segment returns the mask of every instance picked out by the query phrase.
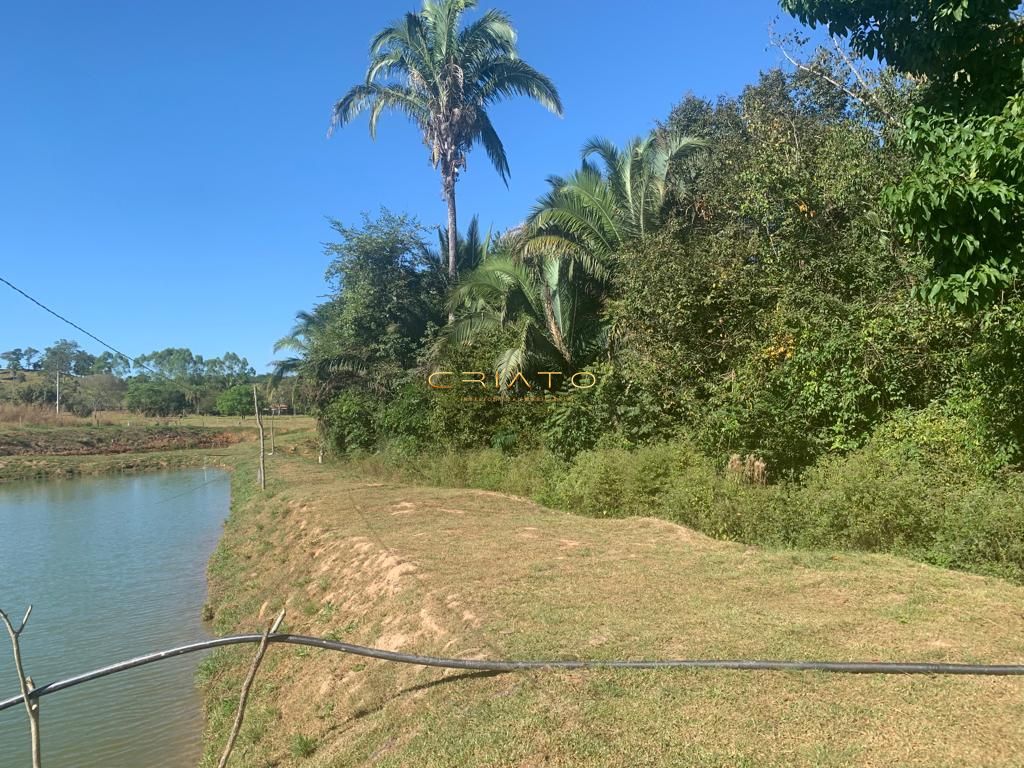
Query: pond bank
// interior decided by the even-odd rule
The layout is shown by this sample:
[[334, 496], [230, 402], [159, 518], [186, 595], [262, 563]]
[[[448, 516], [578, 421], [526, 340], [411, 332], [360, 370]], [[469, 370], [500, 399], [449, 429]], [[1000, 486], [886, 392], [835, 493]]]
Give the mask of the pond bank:
[[[216, 634], [262, 630], [283, 606], [288, 611], [283, 630], [413, 653], [479, 658], [767, 658], [1024, 663], [1024, 588], [996, 579], [942, 570], [893, 556], [768, 550], [710, 539], [684, 527], [651, 518], [589, 519], [544, 508], [527, 500], [472, 489], [428, 488], [359, 475], [353, 466], [282, 451], [269, 462], [267, 493], [255, 492], [252, 462], [240, 464], [233, 475], [233, 505], [224, 536], [210, 563], [210, 605]], [[1024, 679], [842, 676], [814, 673], [672, 672], [535, 672], [501, 675], [469, 674], [373, 661], [305, 648], [271, 647], [260, 673], [232, 764], [240, 768], [434, 765], [699, 766], [956, 765], [1018, 766], [1024, 762]], [[252, 648], [232, 648], [217, 652], [202, 668], [208, 718], [205, 765], [213, 765], [229, 727]]]

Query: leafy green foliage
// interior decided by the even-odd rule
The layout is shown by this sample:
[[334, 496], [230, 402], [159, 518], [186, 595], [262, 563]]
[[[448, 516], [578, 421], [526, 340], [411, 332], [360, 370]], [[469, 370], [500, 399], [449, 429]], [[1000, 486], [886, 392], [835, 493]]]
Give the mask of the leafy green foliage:
[[3, 360], [7, 365], [8, 370], [13, 373], [20, 371], [23, 367], [22, 362], [24, 355], [22, 348], [17, 348], [0, 354], [0, 360]]
[[930, 101], [944, 109], [965, 113], [978, 107], [1004, 101], [1021, 80], [1021, 62], [1024, 45], [1015, 11], [1020, 7], [1016, 0], [803, 0], [781, 0], [781, 7], [808, 25], [826, 25], [831, 34], [849, 38], [854, 51], [859, 55], [884, 61], [894, 68], [929, 81]]
[[140, 412], [149, 416], [165, 416], [181, 414], [186, 410], [188, 404], [181, 388], [171, 381], [160, 379], [151, 380], [144, 377], [137, 377], [128, 384], [125, 396], [125, 405], [128, 409]]
[[1024, 95], [1017, 94], [1008, 101], [1001, 115], [962, 117], [919, 110], [909, 118], [902, 140], [907, 151], [920, 159], [912, 173], [899, 185], [887, 190], [886, 201], [898, 223], [895, 230], [903, 239], [930, 254], [934, 261], [935, 278], [921, 290], [925, 298], [975, 311], [995, 303], [1014, 290], [1024, 261]]
[[219, 414], [227, 416], [243, 416], [254, 415], [255, 408], [252, 387], [247, 385], [236, 385], [222, 392], [216, 399], [216, 406]]
[[410, 217], [394, 215], [385, 210], [376, 220], [364, 215], [361, 227], [350, 227], [336, 221], [331, 224], [341, 239], [326, 246], [325, 252], [331, 259], [325, 275], [333, 288], [328, 300], [310, 312], [300, 312], [292, 332], [277, 343], [276, 351], [291, 350], [296, 355], [275, 362], [275, 379], [279, 381], [286, 375], [298, 373], [309, 388], [315, 408], [322, 409], [341, 391], [353, 388], [384, 395], [404, 380], [405, 371], [417, 365], [425, 335], [441, 322], [444, 278], [423, 239], [421, 227]]
[[337, 396], [323, 412], [321, 419], [321, 427], [329, 437], [335, 450], [341, 454], [362, 450], [368, 450], [374, 447], [377, 441], [377, 434], [374, 422], [374, 413], [376, 406], [374, 399], [366, 393], [350, 390]]
[[922, 406], [944, 391], [952, 374], [963, 362], [970, 332], [960, 320], [912, 301], [910, 288], [919, 282], [925, 267], [912, 251], [878, 243], [872, 206], [885, 184], [903, 165], [899, 147], [879, 143], [871, 127], [848, 109], [849, 101], [822, 93], [806, 76], [772, 72], [736, 100], [712, 105], [690, 97], [677, 107], [669, 121], [677, 131], [701, 135], [711, 144], [707, 155], [680, 171], [693, 174], [690, 200], [681, 207], [679, 223], [641, 241], [618, 258], [611, 311], [621, 376], [653, 396], [651, 421], [686, 422], [704, 449], [723, 461], [731, 453], [762, 455], [775, 478], [801, 471], [825, 453], [855, 449], [884, 414], [900, 407]]
[[886, 191], [885, 200], [894, 217], [897, 234], [932, 258], [934, 279], [921, 288], [927, 299], [975, 312], [998, 302], [1015, 289], [1024, 249], [1021, 145], [1024, 137], [1024, 37], [1018, 12], [1019, 4], [1013, 0], [901, 0], [895, 3], [878, 0], [783, 0], [782, 6], [806, 23], [825, 23], [834, 34], [849, 35], [853, 48], [862, 55], [877, 56], [899, 71], [924, 79], [923, 104], [908, 115], [899, 141], [915, 161], [909, 173]]

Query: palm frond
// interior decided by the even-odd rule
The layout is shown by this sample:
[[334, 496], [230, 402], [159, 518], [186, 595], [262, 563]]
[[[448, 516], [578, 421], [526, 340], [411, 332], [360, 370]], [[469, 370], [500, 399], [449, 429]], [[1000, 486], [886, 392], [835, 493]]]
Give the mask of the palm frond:
[[415, 91], [397, 86], [389, 86], [374, 83], [356, 85], [340, 100], [335, 104], [332, 114], [331, 134], [336, 128], [349, 123], [365, 110], [371, 109], [370, 136], [375, 136], [376, 120], [382, 110], [393, 109], [403, 113], [419, 125], [423, 125], [429, 122], [430, 115], [428, 107]]
[[446, 343], [454, 345], [469, 345], [482, 334], [501, 328], [500, 318], [493, 312], [481, 310], [460, 315], [453, 323], [446, 326], [442, 331], [442, 337]]
[[510, 171], [506, 153], [503, 145], [491, 122], [489, 117], [485, 111], [480, 110], [477, 115], [478, 133], [479, 139], [493, 165], [507, 187]]
[[516, 56], [517, 35], [509, 17], [500, 10], [490, 9], [474, 22], [466, 26], [459, 34], [459, 46], [465, 71], [474, 73], [491, 58], [498, 56], [511, 58]]
[[559, 116], [563, 115], [563, 106], [556, 87], [550, 79], [521, 59], [509, 57], [501, 57], [490, 61], [480, 69], [476, 85], [470, 95], [473, 101], [482, 105], [487, 105], [501, 99], [513, 96], [526, 96], [538, 102], [550, 111]]

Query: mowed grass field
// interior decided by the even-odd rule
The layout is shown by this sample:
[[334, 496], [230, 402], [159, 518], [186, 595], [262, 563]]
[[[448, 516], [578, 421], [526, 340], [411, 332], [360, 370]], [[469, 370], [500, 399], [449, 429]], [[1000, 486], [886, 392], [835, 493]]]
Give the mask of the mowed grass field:
[[[999, 580], [947, 571], [888, 556], [763, 550], [715, 540], [655, 519], [600, 520], [545, 509], [529, 501], [482, 491], [417, 487], [356, 475], [342, 464], [319, 464], [302, 449], [296, 432], [269, 462], [267, 493], [255, 492], [252, 461], [247, 458], [235, 469], [233, 513], [210, 567], [210, 604], [217, 633], [261, 630], [286, 606], [285, 630], [408, 652], [469, 658], [759, 658], [1024, 663], [1024, 589]], [[235, 766], [1024, 766], [1024, 679], [1020, 677], [950, 677], [718, 671], [469, 673], [395, 664], [303, 648], [271, 646], [257, 682], [233, 762]], [[237, 647], [219, 652], [201, 667], [209, 714], [206, 766], [215, 765], [253, 649]]]

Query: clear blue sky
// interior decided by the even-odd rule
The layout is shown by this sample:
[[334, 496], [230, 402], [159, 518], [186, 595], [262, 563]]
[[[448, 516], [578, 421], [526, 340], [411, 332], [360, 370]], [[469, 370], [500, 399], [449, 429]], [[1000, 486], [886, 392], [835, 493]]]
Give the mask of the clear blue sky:
[[[384, 24], [419, 5], [417, 0], [381, 0], [373, 2], [109, 1], [98, 3], [15, 0], [5, 5], [0, 24], [0, 274], [131, 356], [170, 346], [186, 346], [207, 357], [235, 350], [262, 371], [273, 357], [272, 343], [290, 328], [295, 310], [311, 307], [324, 292], [322, 243], [331, 236], [327, 217], [356, 223], [361, 212], [386, 207], [414, 214], [431, 228], [446, 221], [439, 181], [413, 128], [397, 116], [382, 120], [376, 143], [369, 139], [365, 118], [326, 139], [331, 104], [364, 75], [369, 38]], [[545, 186], [546, 175], [573, 170], [581, 142], [597, 133], [621, 142], [654, 126], [688, 90], [706, 97], [735, 93], [781, 59], [768, 45], [768, 24], [782, 14], [773, 0], [704, 3], [645, 0], [496, 0], [519, 28], [521, 55], [556, 81], [566, 107], [563, 120], [525, 101], [498, 106], [493, 116], [510, 158], [512, 177], [507, 190], [480, 151], [473, 153], [458, 190], [461, 222], [478, 212], [483, 224], [503, 228], [518, 223]], [[29, 346], [41, 349], [61, 337], [76, 339], [93, 354], [103, 349], [0, 284], [0, 350]]]

